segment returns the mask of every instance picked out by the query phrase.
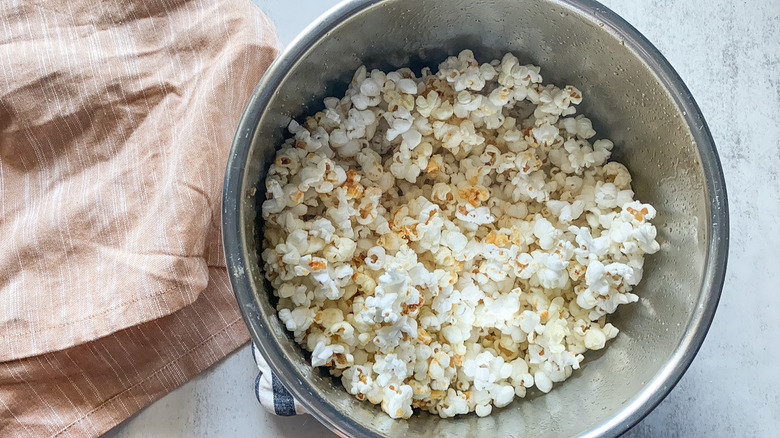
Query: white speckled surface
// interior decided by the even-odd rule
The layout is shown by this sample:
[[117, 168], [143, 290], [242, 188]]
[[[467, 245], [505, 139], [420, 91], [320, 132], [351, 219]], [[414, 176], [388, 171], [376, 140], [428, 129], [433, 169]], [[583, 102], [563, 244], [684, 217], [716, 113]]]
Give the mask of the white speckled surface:
[[[669, 60], [685, 81], [703, 111], [719, 149], [728, 188], [731, 219], [731, 239], [728, 274], [719, 309], [704, 345], [686, 375], [660, 406], [630, 432], [627, 437], [776, 436], [780, 433], [780, 318], [777, 313], [780, 309], [780, 251], [780, 145], [780, 0], [727, 1], [723, 0], [664, 0], [636, 1], [602, 0], [607, 5], [640, 30]], [[280, 418], [267, 414], [257, 403], [251, 390], [256, 372], [249, 348], [244, 348], [109, 432], [108, 437], [236, 436], [241, 437], [329, 437], [327, 430], [311, 417]], [[276, 23], [282, 43], [287, 43], [314, 18], [334, 4], [335, 0], [254, 0]]]

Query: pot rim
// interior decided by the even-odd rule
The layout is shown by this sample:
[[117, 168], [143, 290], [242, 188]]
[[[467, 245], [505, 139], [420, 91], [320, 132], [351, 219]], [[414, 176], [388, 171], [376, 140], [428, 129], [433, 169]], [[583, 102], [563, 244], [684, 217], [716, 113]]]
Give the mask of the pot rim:
[[[593, 0], [549, 0], [589, 19], [620, 40], [649, 67], [670, 94], [690, 129], [699, 151], [708, 193], [708, 238], [706, 264], [701, 290], [691, 318], [681, 339], [670, 358], [647, 384], [613, 416], [580, 436], [617, 436], [627, 431], [653, 410], [670, 392], [688, 368], [699, 350], [713, 320], [724, 282], [728, 256], [729, 224], [727, 195], [722, 168], [711, 133], [696, 102], [678, 74], [664, 57], [641, 33], [611, 10]], [[275, 374], [301, 405], [311, 414], [335, 433], [342, 436], [380, 436], [334, 410], [326, 400], [306, 390], [303, 376], [290, 364], [285, 362], [280, 348], [269, 334], [270, 330], [262, 320], [249, 275], [245, 242], [247, 237], [244, 232], [243, 208], [246, 162], [259, 120], [277, 88], [302, 56], [317, 42], [347, 18], [388, 0], [346, 0], [336, 5], [303, 30], [270, 66], [256, 87], [241, 118], [230, 152], [224, 182], [222, 205], [223, 242], [227, 269], [240, 310], [253, 340]]]

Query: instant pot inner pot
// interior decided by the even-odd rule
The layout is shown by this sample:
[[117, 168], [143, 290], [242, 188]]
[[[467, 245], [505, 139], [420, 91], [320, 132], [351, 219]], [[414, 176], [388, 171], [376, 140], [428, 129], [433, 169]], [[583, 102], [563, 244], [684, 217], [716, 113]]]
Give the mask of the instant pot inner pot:
[[[463, 1], [441, 2], [405, 0], [375, 4], [337, 24], [303, 52], [276, 89], [260, 120], [252, 142], [245, 173], [244, 194], [257, 187], [256, 198], [245, 197], [242, 218], [246, 240], [247, 265], [264, 322], [279, 343], [279, 361], [291, 364], [292, 379], [308, 398], [327, 400], [336, 411], [326, 414], [336, 422], [354, 421], [372, 433], [400, 436], [571, 436], [587, 432], [610, 419], [645, 387], [660, 371], [682, 339], [701, 291], [708, 244], [708, 197], [705, 178], [695, 141], [673, 98], [650, 67], [609, 26], [561, 4], [544, 2], [492, 1]], [[323, 108], [322, 99], [329, 96], [342, 96], [353, 73], [361, 64], [386, 71], [408, 66], [419, 72], [424, 65], [436, 69], [438, 63], [464, 49], [471, 49], [481, 63], [512, 52], [523, 62], [541, 66], [544, 83], [571, 84], [583, 91], [584, 99], [577, 112], [590, 117], [598, 134], [615, 142], [613, 158], [630, 168], [637, 199], [654, 205], [659, 212], [655, 222], [662, 251], [646, 258], [644, 279], [635, 290], [641, 301], [620, 307], [610, 320], [621, 332], [604, 351], [586, 353], [581, 369], [546, 395], [533, 393], [483, 419], [472, 415], [443, 420], [423, 412], [406, 421], [392, 421], [379, 408], [354, 398], [324, 372], [312, 369], [305, 355], [276, 317], [270, 285], [264, 280], [258, 253], [262, 231], [258, 213], [265, 191], [263, 182], [268, 165], [287, 134], [286, 124]]]

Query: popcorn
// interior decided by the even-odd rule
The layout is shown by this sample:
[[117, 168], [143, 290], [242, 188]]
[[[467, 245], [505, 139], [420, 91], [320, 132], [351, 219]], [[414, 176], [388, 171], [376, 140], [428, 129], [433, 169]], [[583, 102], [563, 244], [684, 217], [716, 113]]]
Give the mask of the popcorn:
[[531, 131], [532, 136], [538, 144], [543, 145], [550, 145], [554, 143], [559, 133], [558, 129], [548, 123], [545, 123], [540, 126], [534, 127]]
[[409, 418], [412, 414], [411, 402], [412, 394], [412, 388], [408, 385], [401, 385], [396, 388], [394, 385], [390, 385], [385, 390], [381, 405], [383, 410], [389, 414], [392, 418]]
[[357, 246], [356, 241], [349, 239], [351, 238], [334, 236], [332, 243], [324, 248], [324, 253], [325, 259], [329, 262], [347, 261], [352, 258], [353, 255]]
[[560, 233], [560, 231], [553, 226], [551, 222], [537, 214], [534, 223], [533, 234], [538, 239], [539, 245], [543, 250], [548, 250], [553, 247]]
[[571, 203], [565, 201], [551, 200], [546, 203], [552, 214], [558, 217], [559, 223], [568, 224], [580, 217], [584, 210], [584, 202], [580, 200], [576, 200]]
[[327, 345], [321, 341], [315, 347], [312, 353], [312, 366], [322, 366], [330, 362], [336, 355], [345, 353], [345, 347], [341, 345]]
[[534, 381], [537, 388], [544, 393], [548, 393], [552, 388], [552, 381], [546, 373], [542, 371], [537, 371], [534, 375]]
[[368, 250], [364, 259], [364, 263], [369, 269], [378, 270], [383, 268], [385, 264], [386, 257], [386, 253], [385, 249], [379, 246], [374, 246]]
[[660, 249], [660, 246], [655, 239], [657, 234], [656, 228], [654, 226], [647, 224], [642, 224], [631, 232], [631, 237], [635, 239], [638, 246], [641, 251], [648, 254], [652, 254], [656, 252]]
[[363, 80], [361, 84], [359, 89], [360, 93], [368, 97], [374, 97], [379, 96], [383, 84], [381, 84], [376, 80], [372, 78], [368, 78]]
[[631, 176], [625, 166], [617, 162], [608, 162], [603, 167], [604, 174], [607, 180], [611, 180], [616, 187], [621, 190], [630, 189], [630, 184], [632, 180]]
[[288, 309], [282, 309], [279, 313], [280, 319], [284, 322], [287, 329], [295, 333], [296, 337], [310, 326], [313, 321], [314, 313], [313, 309], [307, 309], [302, 307], [298, 307], [292, 311]]
[[584, 342], [585, 347], [592, 350], [596, 350], [604, 348], [606, 341], [606, 336], [602, 330], [597, 327], [592, 327], [586, 332]]
[[459, 204], [456, 214], [456, 218], [464, 222], [479, 225], [489, 224], [493, 222], [497, 219], [493, 216], [492, 216], [489, 209], [485, 206], [477, 207], [476, 208], [470, 204]]
[[418, 88], [417, 83], [413, 80], [408, 78], [404, 78], [397, 82], [396, 87], [399, 91], [403, 93], [412, 95], [417, 94]]
[[[279, 299], [277, 306], [279, 319], [311, 356], [312, 366], [327, 366], [353, 396], [380, 406], [391, 418], [409, 418], [417, 408], [445, 418], [474, 412], [481, 417], [509, 404], [535, 386], [545, 394], [579, 368], [586, 351], [603, 349], [619, 332], [603, 317], [640, 298], [631, 291], [642, 280], [644, 255], [659, 251], [654, 208], [634, 199], [631, 175], [622, 163], [608, 162], [614, 144], [606, 139], [591, 141], [595, 134], [591, 121], [575, 112], [583, 97], [577, 88], [543, 85], [539, 67], [522, 64], [512, 53], [490, 63], [479, 63], [468, 49], [444, 61], [436, 74], [426, 67], [419, 78], [408, 68], [386, 73], [359, 67], [343, 98], [326, 97], [323, 110], [301, 123], [289, 122], [290, 138], [283, 143], [269, 167], [261, 211], [265, 226], [262, 256], [265, 273]], [[518, 106], [531, 103], [532, 113]]]

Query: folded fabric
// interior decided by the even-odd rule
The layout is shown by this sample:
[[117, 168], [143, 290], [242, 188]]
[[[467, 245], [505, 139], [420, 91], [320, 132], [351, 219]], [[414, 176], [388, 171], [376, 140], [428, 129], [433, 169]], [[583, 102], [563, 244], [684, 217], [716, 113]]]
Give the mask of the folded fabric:
[[258, 375], [255, 380], [254, 387], [255, 392], [258, 402], [266, 409], [273, 414], [283, 416], [290, 416], [308, 413], [283, 385], [276, 375], [274, 375], [266, 361], [256, 346], [253, 341], [252, 346], [253, 357], [258, 367], [259, 371]]
[[221, 244], [220, 219], [222, 182], [229, 149], [240, 115], [253, 89], [280, 48], [271, 22], [248, 0], [131, 0], [123, 2], [96, 2], [84, 0], [32, 0], [21, 2], [0, 2], [0, 288], [0, 436], [96, 436], [234, 350], [248, 339], [230, 290]]
[[0, 134], [0, 272], [0, 362], [67, 348], [171, 313], [194, 302], [208, 282], [208, 266], [224, 266], [219, 229], [221, 189], [227, 155], [237, 123], [249, 95], [279, 47], [270, 22], [247, 0], [94, 2], [85, 0], [53, 1], [3, 2], [0, 10]]
[[193, 304], [165, 317], [123, 330], [100, 339], [63, 350], [18, 360], [0, 363], [0, 437], [95, 437], [105, 432], [140, 409], [178, 387], [247, 341], [248, 333], [231, 297], [229, 278], [225, 268], [211, 268], [209, 284]]

